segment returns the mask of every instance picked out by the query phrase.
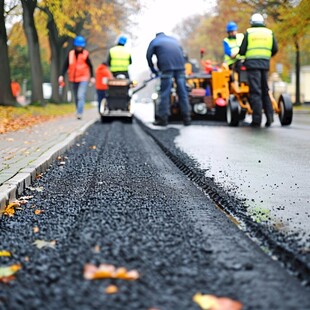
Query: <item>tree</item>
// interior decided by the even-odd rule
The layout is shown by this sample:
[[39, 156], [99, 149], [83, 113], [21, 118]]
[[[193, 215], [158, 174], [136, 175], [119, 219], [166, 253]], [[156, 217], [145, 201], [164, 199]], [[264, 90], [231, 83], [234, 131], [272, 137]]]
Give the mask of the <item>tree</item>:
[[[83, 35], [87, 37], [88, 44], [88, 48], [92, 57], [94, 53], [101, 53], [108, 50], [108, 47], [111, 42], [111, 38], [114, 31], [119, 32], [121, 27], [126, 27], [129, 19], [129, 14], [138, 11], [139, 5], [136, 0], [123, 1], [95, 0], [86, 1], [82, 0], [71, 1], [67, 0], [45, 0], [40, 2], [39, 7], [42, 11], [46, 13], [47, 19], [46, 25], [48, 30], [48, 36], [51, 53], [51, 80], [53, 92], [52, 95], [52, 100], [56, 102], [60, 100], [58, 92], [58, 77], [60, 74], [61, 67], [68, 52], [72, 45], [73, 38], [77, 35]], [[115, 38], [114, 35], [112, 39], [114, 42]], [[100, 60], [102, 61], [102, 55]]]
[[279, 14], [278, 19], [281, 21], [278, 25], [278, 36], [282, 43], [287, 42], [287, 38], [292, 38], [294, 43], [295, 51], [295, 56], [296, 88], [295, 100], [295, 104], [299, 105], [301, 103], [300, 98], [300, 54], [302, 38], [303, 40], [309, 32], [310, 28], [310, 3], [306, 0], [302, 0], [297, 6], [293, 8], [284, 6], [279, 9]]
[[0, 0], [0, 70], [1, 74], [0, 85], [0, 105], [14, 105], [15, 101], [11, 89], [11, 83], [10, 72], [8, 52], [7, 39], [7, 35], [5, 23], [5, 19], [4, 0]]
[[31, 67], [32, 92], [31, 103], [39, 103], [40, 105], [44, 105], [43, 92], [42, 88], [43, 78], [41, 62], [40, 50], [38, 36], [35, 24], [34, 17], [34, 12], [36, 8], [37, 4], [37, 0], [21, 0], [22, 4], [23, 12], [23, 26], [25, 34], [27, 39], [28, 45], [29, 58]]

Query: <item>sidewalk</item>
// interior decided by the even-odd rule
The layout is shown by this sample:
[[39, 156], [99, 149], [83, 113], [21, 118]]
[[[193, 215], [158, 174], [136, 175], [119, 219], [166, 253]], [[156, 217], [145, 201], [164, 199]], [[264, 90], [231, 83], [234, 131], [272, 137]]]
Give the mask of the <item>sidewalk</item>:
[[74, 114], [69, 116], [59, 118], [19, 131], [0, 135], [0, 214], [10, 200], [13, 200], [24, 191], [25, 187], [29, 186], [38, 174], [44, 172], [55, 159], [73, 145], [78, 138], [84, 133], [89, 126], [99, 119], [97, 109], [93, 108], [84, 111], [83, 120], [77, 120]]

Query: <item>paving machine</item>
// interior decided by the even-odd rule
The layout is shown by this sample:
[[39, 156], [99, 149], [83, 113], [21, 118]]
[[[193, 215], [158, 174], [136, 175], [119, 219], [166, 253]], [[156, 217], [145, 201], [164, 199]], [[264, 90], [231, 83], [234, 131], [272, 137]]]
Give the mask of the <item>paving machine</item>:
[[[249, 87], [248, 85], [246, 67], [240, 64], [237, 71], [232, 71], [228, 69], [225, 65], [222, 67], [222, 71], [229, 72], [227, 83], [229, 86], [229, 96], [227, 104], [226, 115], [227, 124], [230, 126], [238, 126], [240, 121], [244, 120], [245, 116], [248, 114], [252, 114], [253, 112], [249, 102]], [[280, 122], [282, 126], [290, 125], [292, 121], [293, 113], [293, 107], [290, 98], [288, 94], [281, 94], [277, 102], [269, 90], [269, 94], [274, 112], [278, 114]]]
[[108, 86], [107, 97], [102, 100], [100, 108], [101, 121], [106, 122], [111, 121], [116, 119], [120, 119], [125, 121], [132, 122], [133, 116], [133, 112], [131, 103], [132, 95], [134, 94], [143, 88], [146, 87], [147, 83], [154, 79], [154, 76], [148, 80], [144, 81], [140, 87], [133, 89], [137, 86], [137, 82], [124, 78], [120, 78], [110, 79], [108, 82]]

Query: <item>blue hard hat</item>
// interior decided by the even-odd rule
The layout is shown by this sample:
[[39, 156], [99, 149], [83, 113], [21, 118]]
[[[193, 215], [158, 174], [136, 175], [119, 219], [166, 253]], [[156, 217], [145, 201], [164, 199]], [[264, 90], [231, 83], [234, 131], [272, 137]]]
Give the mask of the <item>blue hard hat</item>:
[[229, 32], [236, 31], [238, 28], [236, 23], [232, 21], [228, 22], [230, 23], [227, 23], [226, 27], [226, 31]]
[[125, 45], [127, 41], [127, 38], [124, 36], [120, 36], [118, 40], [118, 44], [120, 44]]
[[73, 44], [76, 47], [83, 47], [83, 49], [86, 45], [86, 42], [84, 38], [85, 37], [80, 36], [76, 36], [78, 37], [75, 37]]

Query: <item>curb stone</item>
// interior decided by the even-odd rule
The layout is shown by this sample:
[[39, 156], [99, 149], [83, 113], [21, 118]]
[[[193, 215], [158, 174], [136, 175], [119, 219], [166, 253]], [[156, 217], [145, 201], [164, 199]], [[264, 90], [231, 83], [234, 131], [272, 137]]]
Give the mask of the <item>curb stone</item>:
[[5, 208], [9, 202], [17, 199], [18, 195], [21, 195], [25, 188], [29, 187], [35, 179], [36, 175], [45, 172], [53, 161], [71, 147], [80, 137], [97, 119], [93, 119], [85, 124], [84, 126], [71, 133], [66, 139], [50, 148], [47, 152], [34, 161], [30, 163], [25, 167], [20, 170], [17, 174], [5, 182], [0, 186], [0, 219], [2, 215]]

